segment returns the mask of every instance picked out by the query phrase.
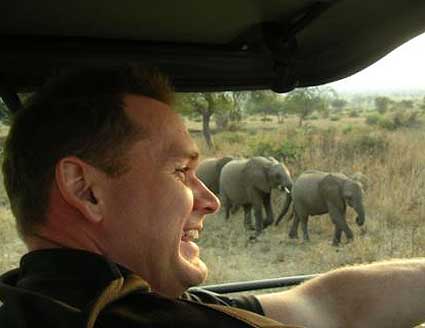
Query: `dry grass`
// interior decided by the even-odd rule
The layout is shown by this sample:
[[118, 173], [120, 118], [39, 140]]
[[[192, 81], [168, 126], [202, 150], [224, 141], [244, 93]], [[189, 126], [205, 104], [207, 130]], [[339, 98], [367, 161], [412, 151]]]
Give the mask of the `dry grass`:
[[[327, 215], [310, 218], [309, 225], [311, 242], [293, 241], [287, 237], [290, 223], [285, 222], [277, 227], [268, 228], [257, 243], [248, 242], [249, 235], [243, 228], [242, 210], [225, 223], [223, 214], [219, 213], [207, 219], [201, 243], [203, 247], [203, 256], [211, 270], [207, 283], [269, 278], [281, 276], [321, 272], [343, 265], [368, 262], [384, 259], [423, 256], [425, 248], [425, 241], [422, 237], [425, 232], [425, 199], [422, 194], [425, 187], [425, 151], [425, 132], [421, 130], [401, 130], [396, 132], [372, 131], [368, 127], [357, 124], [351, 135], [341, 133], [348, 120], [336, 122], [327, 122], [325, 128], [319, 120], [312, 123], [321, 129], [309, 139], [309, 145], [299, 162], [289, 164], [291, 171], [298, 173], [309, 168], [350, 173], [360, 170], [370, 178], [370, 185], [365, 196], [365, 205], [367, 214], [366, 233], [354, 224], [355, 212], [349, 208], [347, 219], [355, 234], [354, 242], [336, 248], [330, 245], [333, 232], [333, 227]], [[381, 153], [369, 155], [356, 154], [347, 158], [346, 144], [354, 134], [369, 134], [377, 133], [380, 139], [388, 142], [388, 147]], [[218, 144], [218, 150], [206, 150], [207, 157], [228, 154], [238, 155], [248, 153], [244, 145], [239, 142], [234, 144], [230, 143]], [[256, 137], [265, 139], [272, 138], [282, 139], [294, 128], [289, 127], [293, 122], [289, 120], [282, 126], [274, 126], [274, 130], [257, 133]], [[274, 204], [275, 212], [279, 211], [282, 201], [278, 195], [274, 195]], [[324, 131], [329, 131], [329, 124], [336, 128], [331, 134], [324, 137]], [[200, 147], [204, 149], [203, 140], [197, 139]], [[220, 135], [216, 134], [216, 140], [220, 140]], [[241, 140], [247, 140], [248, 135]]]

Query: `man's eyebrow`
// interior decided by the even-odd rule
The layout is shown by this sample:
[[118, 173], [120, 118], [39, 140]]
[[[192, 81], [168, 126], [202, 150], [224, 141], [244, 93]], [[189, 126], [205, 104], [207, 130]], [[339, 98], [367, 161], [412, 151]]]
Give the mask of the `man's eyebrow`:
[[199, 151], [195, 150], [188, 151], [184, 151], [180, 152], [171, 150], [169, 154], [169, 157], [179, 159], [188, 159], [192, 161], [196, 161], [199, 159], [200, 155]]

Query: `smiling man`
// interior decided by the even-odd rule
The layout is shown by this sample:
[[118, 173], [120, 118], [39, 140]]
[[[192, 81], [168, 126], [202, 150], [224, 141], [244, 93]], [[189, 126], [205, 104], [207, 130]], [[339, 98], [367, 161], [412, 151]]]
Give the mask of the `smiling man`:
[[21, 236], [30, 251], [22, 257], [19, 268], [0, 276], [0, 324], [2, 328], [21, 327], [136, 327], [290, 327], [294, 325], [310, 327], [408, 327], [425, 320], [425, 261], [421, 259], [380, 263], [335, 270], [286, 292], [256, 296], [226, 297], [202, 291], [187, 292], [188, 287], [200, 284], [207, 277], [207, 266], [202, 262], [196, 241], [207, 215], [218, 211], [219, 201], [195, 176], [199, 156], [198, 151], [181, 119], [170, 107], [172, 91], [163, 75], [136, 67], [121, 67], [108, 69], [88, 69], [60, 75], [43, 87], [15, 117], [6, 143], [3, 169], [6, 188]]

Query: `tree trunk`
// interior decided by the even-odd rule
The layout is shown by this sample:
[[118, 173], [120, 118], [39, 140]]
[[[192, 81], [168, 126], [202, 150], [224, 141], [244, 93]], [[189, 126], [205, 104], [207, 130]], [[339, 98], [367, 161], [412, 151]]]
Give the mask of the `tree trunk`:
[[209, 111], [205, 111], [202, 113], [203, 121], [203, 135], [206, 143], [209, 149], [213, 148], [213, 143], [211, 135], [210, 126], [210, 121], [211, 115]]
[[303, 117], [301, 114], [299, 117], [299, 122], [298, 126], [301, 127], [302, 127]]

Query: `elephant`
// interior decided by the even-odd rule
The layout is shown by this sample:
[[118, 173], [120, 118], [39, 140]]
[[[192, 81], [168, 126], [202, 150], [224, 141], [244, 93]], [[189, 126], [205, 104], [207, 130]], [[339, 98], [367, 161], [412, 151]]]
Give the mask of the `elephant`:
[[[267, 158], [259, 156], [248, 159], [235, 159], [227, 163], [223, 168], [221, 172], [219, 185], [220, 189], [220, 198], [225, 209], [225, 216], [228, 220], [231, 205], [242, 206], [244, 210], [244, 218], [245, 227], [251, 229], [251, 210], [254, 209], [256, 235], [261, 234], [262, 230], [274, 221], [271, 203], [271, 194], [272, 188], [279, 188], [289, 194], [292, 187], [292, 180], [289, 171], [284, 164], [280, 163], [275, 158]], [[262, 207], [265, 207], [266, 217], [264, 221]], [[285, 198], [290, 199], [290, 197]]]
[[[360, 226], [364, 224], [366, 215], [363, 203], [363, 192], [361, 184], [357, 181], [341, 173], [332, 173], [314, 170], [309, 170], [301, 174], [294, 183], [292, 191], [292, 196], [295, 218], [290, 229], [289, 238], [297, 238], [298, 225], [301, 220], [304, 241], [308, 241], [309, 237], [307, 229], [308, 217], [311, 215], [321, 215], [328, 212], [335, 227], [332, 244], [336, 246], [340, 243], [342, 231], [344, 232], [348, 240], [353, 240], [353, 234], [347, 223], [345, 218], [347, 205], [351, 207], [357, 212], [356, 223]], [[277, 225], [281, 217], [278, 218]]]
[[219, 184], [220, 174], [223, 167], [226, 164], [234, 158], [230, 156], [226, 156], [219, 158], [209, 158], [202, 161], [196, 170], [196, 174], [200, 180], [204, 183], [206, 187], [210, 189], [215, 195], [219, 195]]
[[361, 183], [363, 191], [366, 192], [370, 185], [371, 184], [369, 178], [361, 172], [359, 171], [356, 172], [351, 175], [351, 177], [352, 179]]

